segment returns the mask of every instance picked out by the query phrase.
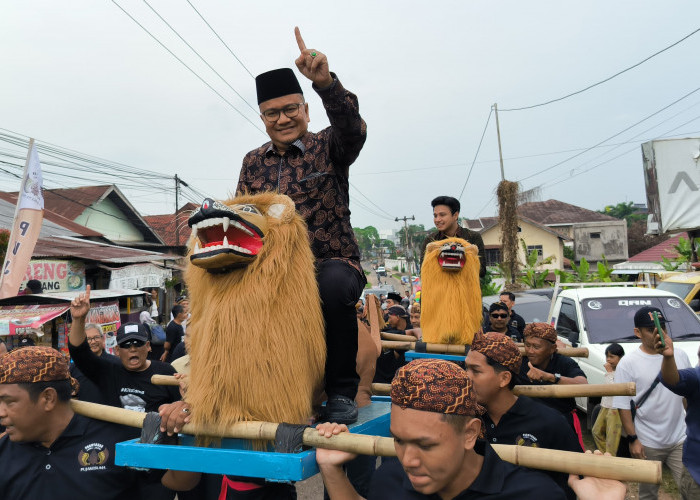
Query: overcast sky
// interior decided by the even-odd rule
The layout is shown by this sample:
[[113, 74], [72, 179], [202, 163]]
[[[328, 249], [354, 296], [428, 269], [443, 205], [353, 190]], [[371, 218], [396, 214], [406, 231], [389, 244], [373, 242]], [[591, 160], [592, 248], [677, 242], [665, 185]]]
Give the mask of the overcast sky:
[[[292, 28], [298, 24], [308, 47], [323, 51], [346, 88], [356, 93], [369, 131], [366, 145], [350, 172], [352, 225], [400, 228], [393, 218], [416, 215], [416, 222], [432, 227], [431, 198], [441, 194], [460, 196], [493, 103], [502, 110], [541, 103], [576, 91], [604, 79], [674, 43], [700, 27], [700, 1], [461, 1], [245, 2], [189, 0], [244, 64], [240, 65], [185, 0], [149, 0], [150, 5], [177, 30], [246, 101], [242, 100], [187, 48], [142, 0], [119, 0], [119, 4], [231, 103], [227, 104], [110, 1], [80, 0], [50, 1], [4, 0], [0, 5], [0, 128], [49, 144], [169, 176], [177, 175], [202, 193], [224, 199], [235, 187], [244, 154], [268, 140], [257, 112], [253, 75], [278, 67], [292, 67], [298, 52]], [[638, 122], [700, 87], [700, 32], [640, 66], [582, 94], [535, 109], [499, 113], [506, 179], [522, 181], [523, 189], [540, 188], [539, 200], [554, 198], [595, 210], [621, 201], [646, 202], [640, 143], [663, 136], [700, 136], [700, 90], [596, 148], [573, 157]], [[492, 115], [476, 162], [461, 199], [463, 217], [496, 215], [495, 189], [500, 177], [495, 122]], [[152, 180], [128, 181], [115, 174], [114, 180], [143, 214], [172, 212], [174, 195]], [[47, 166], [45, 189], [90, 184], [99, 178], [86, 173], [61, 178], [63, 170]], [[319, 99], [299, 74], [310, 109], [312, 131], [329, 125]], [[0, 190], [18, 190], [17, 168], [4, 163], [0, 172]], [[27, 152], [0, 140], [0, 161], [24, 164], [3, 153], [23, 157]]]

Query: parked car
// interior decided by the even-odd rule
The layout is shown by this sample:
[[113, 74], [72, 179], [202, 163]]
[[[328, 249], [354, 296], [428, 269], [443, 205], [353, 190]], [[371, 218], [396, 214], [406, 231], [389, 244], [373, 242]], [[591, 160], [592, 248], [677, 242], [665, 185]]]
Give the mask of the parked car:
[[389, 292], [396, 292], [394, 286], [389, 284], [382, 284], [377, 287], [365, 288], [362, 293], [360, 299], [364, 302], [365, 295], [369, 294], [373, 294], [378, 298], [382, 295], [386, 296]]
[[688, 272], [684, 273], [673, 274], [664, 278], [657, 286], [657, 289], [667, 291], [675, 294], [682, 298], [696, 313], [700, 313], [700, 272]]
[[[631, 287], [593, 287], [562, 290], [556, 299], [553, 311], [553, 320], [560, 340], [566, 344], [588, 348], [589, 354], [588, 358], [574, 358], [587, 376], [589, 384], [604, 384], [605, 348], [611, 343], [616, 342], [621, 344], [627, 353], [639, 347], [640, 341], [634, 334], [633, 318], [637, 310], [644, 306], [654, 306], [660, 308], [668, 322], [668, 332], [674, 342], [674, 348], [684, 350], [691, 360], [697, 359], [697, 354], [700, 343], [700, 319], [686, 303], [677, 295], [658, 289]], [[592, 424], [591, 417], [593, 408], [600, 402], [600, 398], [577, 398], [577, 406], [587, 412], [589, 428]]]
[[[518, 292], [514, 294], [516, 295], [514, 309], [524, 319], [526, 323], [539, 322], [547, 322], [551, 303], [551, 299], [541, 295]], [[486, 316], [491, 304], [500, 300], [500, 295], [490, 295], [482, 298], [483, 312]]]
[[386, 277], [387, 275], [386, 270], [384, 266], [378, 266], [376, 270], [377, 275], [382, 277]]

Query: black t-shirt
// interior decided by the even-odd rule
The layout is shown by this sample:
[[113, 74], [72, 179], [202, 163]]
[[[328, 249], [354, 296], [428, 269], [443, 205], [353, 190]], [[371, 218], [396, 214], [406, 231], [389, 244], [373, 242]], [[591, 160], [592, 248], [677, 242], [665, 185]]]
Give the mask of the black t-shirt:
[[511, 318], [510, 325], [517, 329], [522, 336], [526, 323], [523, 317], [516, 313], [515, 310], [511, 310]]
[[[562, 376], [572, 378], [585, 375], [577, 363], [571, 358], [555, 353], [550, 360], [544, 371], [554, 374], [558, 373]], [[575, 398], [538, 398], [538, 401], [548, 405], [564, 414], [570, 413], [576, 408]], [[551, 382], [530, 381], [526, 376], [529, 370], [528, 363], [528, 358], [524, 356], [520, 376], [520, 383], [528, 385], [552, 385]]]
[[121, 363], [117, 365], [96, 356], [90, 350], [88, 344], [85, 342], [77, 347], [69, 344], [70, 355], [79, 369], [91, 380], [97, 385], [109, 405], [142, 412], [157, 412], [160, 405], [180, 400], [179, 388], [175, 386], [165, 386], [155, 385], [150, 382], [153, 374], [172, 375], [177, 371], [170, 365], [159, 361], [151, 360], [148, 369], [139, 372], [127, 370]]
[[137, 481], [137, 472], [132, 469], [114, 465], [115, 443], [128, 440], [133, 432], [130, 428], [87, 418], [76, 414], [55, 442], [48, 449], [38, 443], [12, 442], [7, 435], [0, 440], [0, 499], [36, 499], [69, 500], [81, 499], [120, 500], [125, 498], [140, 499]]
[[[70, 363], [70, 373], [72, 377], [76, 378], [80, 385], [78, 394], [76, 398], [83, 401], [92, 402], [100, 404], [108, 404], [105, 397], [100, 390], [98, 386], [83, 374], [81, 370], [77, 367], [75, 363]], [[99, 357], [114, 364], [121, 366], [121, 361], [119, 357], [109, 354], [104, 350]]]
[[174, 349], [184, 340], [185, 333], [182, 325], [178, 324], [173, 320], [167, 325], [166, 330], [166, 342], [170, 342], [170, 352], [168, 357], [168, 361], [172, 361], [172, 357]]
[[[475, 451], [484, 457], [481, 471], [469, 487], [456, 496], [453, 500], [487, 499], [493, 500], [565, 500], [564, 493], [549, 476], [544, 473], [516, 466], [501, 460], [490, 446], [482, 441], [477, 441]], [[381, 466], [374, 475], [367, 500], [402, 500], [439, 499], [438, 495], [425, 495], [415, 491], [398, 459], [392, 458], [383, 461]]]
[[[397, 351], [393, 349], [384, 349], [382, 351], [377, 359], [375, 371], [375, 375], [373, 379], [373, 383], [391, 383], [397, 370], [402, 366], [406, 364], [404, 351]], [[405, 330], [401, 330], [388, 328], [381, 331], [388, 333], [405, 334]]]
[[171, 363], [177, 359], [187, 354], [184, 341], [182, 342], [176, 346], [175, 349], [171, 350], [170, 357], [170, 361]]
[[[511, 338], [515, 342], [523, 342], [523, 337], [521, 332], [513, 324], [513, 320], [507, 324], [507, 330], [503, 334]], [[487, 317], [482, 326], [484, 332], [488, 332], [493, 331], [490, 321]]]
[[[486, 438], [489, 443], [527, 446], [576, 452], [582, 452], [577, 436], [563, 415], [556, 410], [527, 397], [519, 396], [515, 403], [500, 419], [496, 426], [486, 412], [483, 416]], [[567, 487], [568, 474], [552, 472], [548, 473], [567, 494], [568, 498], [575, 498], [574, 492]]]

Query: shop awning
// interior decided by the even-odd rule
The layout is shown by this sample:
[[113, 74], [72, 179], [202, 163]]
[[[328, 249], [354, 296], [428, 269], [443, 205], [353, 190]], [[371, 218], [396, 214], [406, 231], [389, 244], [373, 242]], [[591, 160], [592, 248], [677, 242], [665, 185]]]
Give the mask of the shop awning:
[[45, 323], [65, 313], [70, 308], [69, 304], [36, 304], [32, 305], [6, 306], [0, 306], [0, 336], [27, 334], [34, 333]]

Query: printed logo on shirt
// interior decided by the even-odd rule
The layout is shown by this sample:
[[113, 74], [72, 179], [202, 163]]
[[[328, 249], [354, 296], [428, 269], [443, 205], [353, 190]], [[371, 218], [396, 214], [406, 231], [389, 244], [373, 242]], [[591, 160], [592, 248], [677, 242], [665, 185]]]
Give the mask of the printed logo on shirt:
[[534, 435], [528, 433], [524, 433], [524, 434], [517, 436], [515, 440], [515, 444], [519, 446], [539, 447], [538, 440]]
[[109, 458], [109, 451], [105, 445], [100, 443], [90, 443], [82, 448], [78, 454], [78, 460], [81, 472], [85, 471], [102, 470], [106, 469], [106, 464]]
[[[142, 412], [146, 411], [146, 401], [136, 394], [131, 393], [122, 395], [119, 398], [123, 408], [134, 411]], [[128, 391], [132, 391], [136, 392], [136, 390], [130, 390], [122, 388], [122, 392]], [[144, 391], [138, 391], [142, 393]]]

